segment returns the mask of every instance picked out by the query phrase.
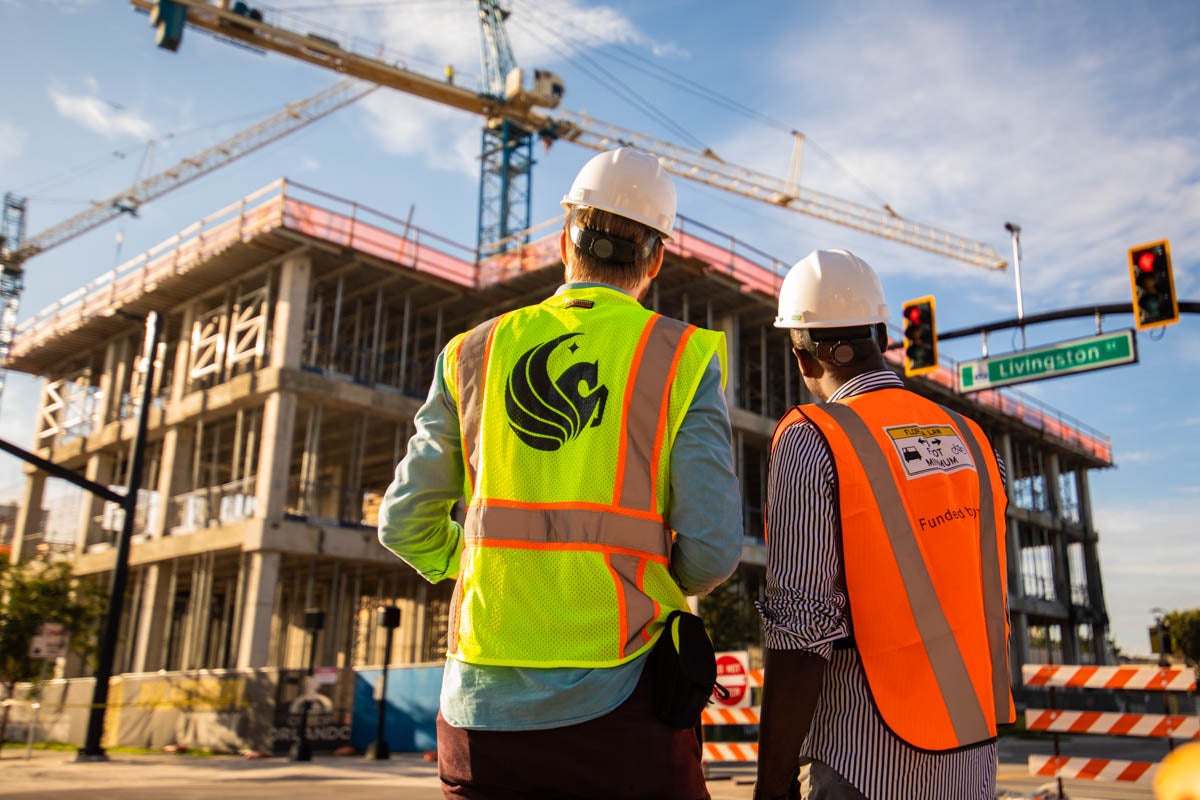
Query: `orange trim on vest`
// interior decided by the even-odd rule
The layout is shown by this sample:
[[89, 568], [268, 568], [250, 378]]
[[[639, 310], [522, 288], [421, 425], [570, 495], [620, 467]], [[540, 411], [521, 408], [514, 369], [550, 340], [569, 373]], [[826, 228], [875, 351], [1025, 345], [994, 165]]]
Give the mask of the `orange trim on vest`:
[[[920, 749], [943, 752], [994, 738], [999, 711], [993, 699], [993, 670], [998, 663], [1007, 686], [1007, 653], [991, 653], [983, 602], [982, 558], [997, 559], [1001, 577], [1005, 574], [1005, 494], [991, 446], [976, 427], [961, 432], [945, 409], [905, 389], [885, 389], [854, 396], [838, 403], [793, 408], [783, 417], [772, 438], [773, 450], [786, 427], [806, 417], [820, 430], [833, 455], [837, 477], [843, 560], [854, 643], [859, 652], [873, 700], [887, 726], [903, 740]], [[980, 465], [988, 473], [996, 534], [993, 552], [981, 552]], [[987, 464], [974, 465], [966, 437], [975, 438]]]

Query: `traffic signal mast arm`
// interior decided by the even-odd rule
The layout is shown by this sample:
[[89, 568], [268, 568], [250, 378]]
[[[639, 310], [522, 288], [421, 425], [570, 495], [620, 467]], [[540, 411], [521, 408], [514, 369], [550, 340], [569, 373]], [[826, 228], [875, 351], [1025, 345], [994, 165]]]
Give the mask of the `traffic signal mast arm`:
[[[621, 145], [633, 145], [660, 158], [668, 171], [679, 177], [981, 267], [1003, 270], [1007, 265], [992, 246], [908, 220], [882, 209], [877, 209], [800, 187], [794, 183], [724, 161], [710, 152], [694, 151], [579, 114], [559, 109], [551, 114], [536, 110], [537, 98], [508, 86], [504, 98], [489, 95], [342, 48], [337, 42], [311, 34], [302, 34], [219, 7], [208, 0], [172, 0], [187, 9], [186, 24], [253, 48], [274, 51], [312, 64], [496, 120], [506, 120], [549, 140], [563, 139], [599, 152]], [[155, 0], [129, 0], [135, 9], [149, 12], [156, 6]]]

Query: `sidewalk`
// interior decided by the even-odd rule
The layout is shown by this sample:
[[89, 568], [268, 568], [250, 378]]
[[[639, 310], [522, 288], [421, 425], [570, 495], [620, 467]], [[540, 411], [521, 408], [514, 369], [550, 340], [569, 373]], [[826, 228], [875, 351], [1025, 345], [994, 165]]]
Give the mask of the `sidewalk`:
[[[312, 762], [292, 762], [283, 757], [250, 760], [237, 756], [205, 756], [182, 754], [109, 754], [107, 762], [77, 761], [75, 751], [33, 750], [29, 760], [24, 748], [8, 748], [0, 759], [0, 796], [59, 797], [84, 792], [115, 796], [114, 789], [123, 789], [121, 797], [176, 797], [178, 787], [220, 783], [223, 797], [288, 797], [290, 792], [268, 792], [270, 785], [295, 786], [298, 781], [317, 781], [327, 785], [331, 797], [338, 783], [353, 784], [355, 797], [361, 797], [360, 790], [372, 784], [396, 797], [426, 796], [410, 791], [419, 788], [430, 790], [429, 797], [439, 797], [436, 763], [425, 762], [420, 753], [395, 753], [385, 761], [369, 761], [361, 757], [314, 755]], [[397, 788], [409, 788], [409, 792], [396, 792]]]

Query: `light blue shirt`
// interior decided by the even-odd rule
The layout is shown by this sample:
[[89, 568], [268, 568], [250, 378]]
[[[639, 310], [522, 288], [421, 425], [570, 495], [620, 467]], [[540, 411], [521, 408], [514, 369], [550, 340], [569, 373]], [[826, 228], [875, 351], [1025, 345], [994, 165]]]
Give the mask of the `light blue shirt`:
[[[721, 382], [719, 362], [715, 357], [706, 369], [671, 450], [671, 489], [666, 517], [676, 534], [670, 570], [686, 595], [705, 595], [730, 576], [739, 561], [742, 539], [740, 484], [733, 469], [730, 421]], [[380, 507], [380, 541], [432, 582], [458, 575], [463, 530], [450, 516], [464, 485], [460, 430], [456, 407], [444, 384], [444, 353], [439, 357], [427, 399], [414, 419], [415, 432]], [[452, 726], [471, 729], [524, 730], [560, 727], [599, 717], [616, 708], [631, 694], [641, 674], [646, 655], [612, 668], [525, 668], [470, 664], [451, 658], [446, 663], [440, 701], [441, 714]], [[558, 293], [578, 288], [613, 288], [602, 284], [575, 282], [561, 286]]]

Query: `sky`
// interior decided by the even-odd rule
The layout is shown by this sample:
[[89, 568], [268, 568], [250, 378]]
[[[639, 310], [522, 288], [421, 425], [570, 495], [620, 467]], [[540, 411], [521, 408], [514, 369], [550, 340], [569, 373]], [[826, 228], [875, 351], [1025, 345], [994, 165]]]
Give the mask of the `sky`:
[[[1099, 0], [995, 2], [778, 2], [510, 0], [507, 30], [518, 65], [551, 69], [565, 81], [564, 108], [773, 175], [788, 175], [794, 130], [805, 134], [802, 185], [987, 243], [1012, 263], [1008, 221], [1021, 227], [1020, 289], [1014, 269], [990, 271], [692, 182], [677, 179], [680, 212], [790, 264], [815, 249], [847, 247], [880, 272], [896, 321], [904, 299], [933, 294], [942, 331], [1055, 310], [1130, 301], [1127, 249], [1150, 241], [1170, 240], [1178, 297], [1200, 301], [1200, 19], [1194, 0], [1137, 4]], [[156, 48], [147, 17], [114, 0], [0, 0], [0, 28], [11, 33], [0, 53], [0, 189], [27, 197], [29, 236], [335, 82], [337, 76], [310, 64], [230, 46], [189, 28], [177, 54]], [[385, 89], [99, 229], [47, 251], [26, 263], [23, 319], [187, 226], [282, 176], [372, 208], [469, 246], [476, 242], [480, 118]], [[1105, 591], [1115, 641], [1125, 652], [1146, 653], [1153, 609], [1200, 608], [1200, 347], [1200, 319], [1186, 313], [1179, 324], [1138, 336], [1139, 364], [1021, 385], [1020, 392], [1112, 437], [1116, 466], [1089, 475]], [[300, 32], [313, 31], [437, 77], [452, 63], [459, 85], [480, 85], [479, 25], [474, 0], [278, 0], [262, 10]], [[539, 154], [532, 174], [532, 223], [548, 220], [590, 150], [560, 141]], [[35, 378], [10, 373], [3, 391], [0, 437], [29, 447], [40, 384]], [[1096, 322], [1087, 318], [1025, 328], [1028, 347], [1095, 335]], [[942, 354], [962, 361], [982, 356], [979, 337], [942, 341]], [[18, 491], [21, 464], [0, 459], [0, 494]], [[1006, 330], [988, 338], [991, 356], [1020, 348], [1020, 335]], [[1105, 333], [1133, 327], [1131, 314], [1104, 318]]]

